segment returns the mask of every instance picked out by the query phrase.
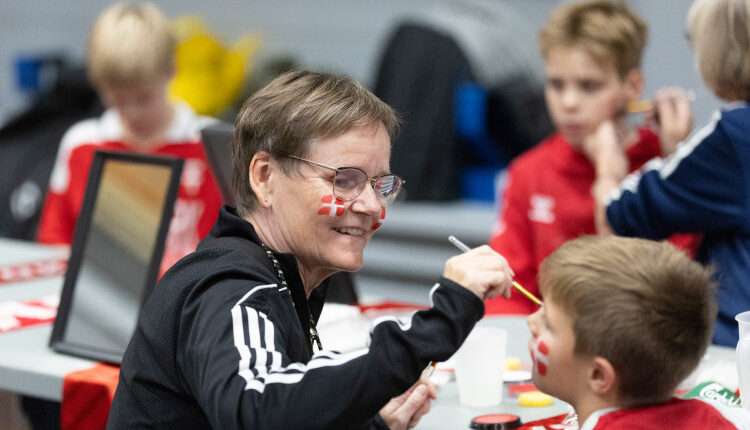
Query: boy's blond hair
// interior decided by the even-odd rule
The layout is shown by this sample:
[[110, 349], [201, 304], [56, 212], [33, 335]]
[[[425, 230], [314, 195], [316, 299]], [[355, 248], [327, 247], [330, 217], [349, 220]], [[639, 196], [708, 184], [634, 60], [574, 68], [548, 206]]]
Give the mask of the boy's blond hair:
[[161, 76], [170, 74], [173, 70], [176, 40], [171, 30], [169, 21], [155, 5], [148, 3], [133, 4], [117, 3], [104, 10], [97, 19], [89, 35], [87, 54], [87, 61], [89, 78], [95, 87], [108, 86], [130, 86], [146, 83]]
[[392, 108], [351, 77], [308, 71], [292, 71], [281, 75], [247, 99], [236, 118], [232, 143], [233, 163], [233, 188], [239, 214], [246, 217], [256, 204], [256, 197], [249, 183], [249, 165], [254, 155], [261, 150], [276, 158], [285, 173], [294, 173], [298, 162], [288, 159], [287, 155], [306, 157], [319, 139], [332, 138], [345, 133], [354, 127], [382, 123], [391, 138], [398, 125], [398, 118]]
[[663, 401], [671, 397], [679, 384], [697, 366], [709, 343], [716, 314], [712, 271], [693, 261], [668, 243], [612, 236], [584, 236], [566, 243], [544, 260], [540, 267], [540, 290], [546, 299], [560, 306], [572, 319], [575, 338], [574, 354], [607, 358], [617, 372], [619, 399], [625, 407]]
[[555, 9], [540, 32], [540, 45], [543, 57], [547, 58], [550, 51], [556, 48], [580, 48], [587, 52], [601, 65], [614, 64], [619, 75], [622, 79], [633, 69], [640, 68], [643, 50], [647, 41], [648, 27], [646, 22], [623, 3], [603, 0], [593, 0], [569, 4]]
[[720, 97], [732, 101], [750, 99], [750, 0], [696, 0], [688, 11], [688, 32], [701, 74], [707, 85]]

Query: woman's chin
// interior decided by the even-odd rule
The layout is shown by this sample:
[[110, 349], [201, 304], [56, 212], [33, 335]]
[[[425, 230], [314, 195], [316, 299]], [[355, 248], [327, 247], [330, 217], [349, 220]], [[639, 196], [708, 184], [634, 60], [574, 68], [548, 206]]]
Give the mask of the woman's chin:
[[363, 263], [362, 253], [358, 253], [358, 255], [353, 255], [356, 253], [347, 253], [343, 254], [337, 255], [337, 258], [331, 262], [336, 271], [354, 272], [360, 269]]

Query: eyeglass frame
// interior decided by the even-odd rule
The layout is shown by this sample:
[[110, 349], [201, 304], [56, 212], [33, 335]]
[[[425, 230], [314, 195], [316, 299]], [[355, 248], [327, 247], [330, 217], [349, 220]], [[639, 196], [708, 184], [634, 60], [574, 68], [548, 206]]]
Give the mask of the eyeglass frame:
[[[349, 166], [341, 167], [337, 168], [330, 166], [311, 160], [289, 154], [284, 154], [284, 156], [290, 158], [310, 163], [317, 166], [333, 171], [337, 173], [344, 169], [355, 169], [360, 171], [365, 175], [366, 181], [364, 182], [370, 182], [371, 187], [375, 190], [375, 183], [380, 179], [387, 176], [393, 176], [399, 179], [400, 181], [399, 187], [396, 196], [400, 193], [402, 187], [406, 182], [406, 180], [397, 175], [390, 173], [374, 177], [369, 177], [365, 171], [359, 167]], [[336, 195], [335, 176], [332, 185], [332, 190], [335, 197], [343, 201], [351, 201], [356, 200], [361, 194], [365, 187], [363, 185], [357, 195], [348, 200], [341, 199]], [[389, 203], [388, 199], [383, 196], [386, 203], [386, 207], [393, 203], [393, 200]], [[393, 197], [394, 202], [396, 197]], [[382, 193], [375, 193], [382, 195]]]

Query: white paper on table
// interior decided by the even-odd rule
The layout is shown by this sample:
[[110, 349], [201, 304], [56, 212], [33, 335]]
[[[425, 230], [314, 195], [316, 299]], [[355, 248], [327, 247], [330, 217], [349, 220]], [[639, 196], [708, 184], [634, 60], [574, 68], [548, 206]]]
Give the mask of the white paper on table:
[[326, 303], [321, 314], [316, 326], [319, 335], [325, 349], [343, 352], [347, 352], [366, 347], [369, 342], [370, 321], [361, 313], [358, 307], [347, 305], [331, 303]]

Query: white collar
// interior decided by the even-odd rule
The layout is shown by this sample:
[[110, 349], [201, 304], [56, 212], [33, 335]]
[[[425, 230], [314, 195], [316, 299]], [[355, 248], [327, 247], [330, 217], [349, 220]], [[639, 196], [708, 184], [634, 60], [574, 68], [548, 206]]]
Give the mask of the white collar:
[[610, 408], [606, 408], [598, 410], [592, 413], [578, 430], [593, 430], [598, 422], [599, 418], [607, 414], [621, 409], [622, 408], [616, 407], [612, 407]]

